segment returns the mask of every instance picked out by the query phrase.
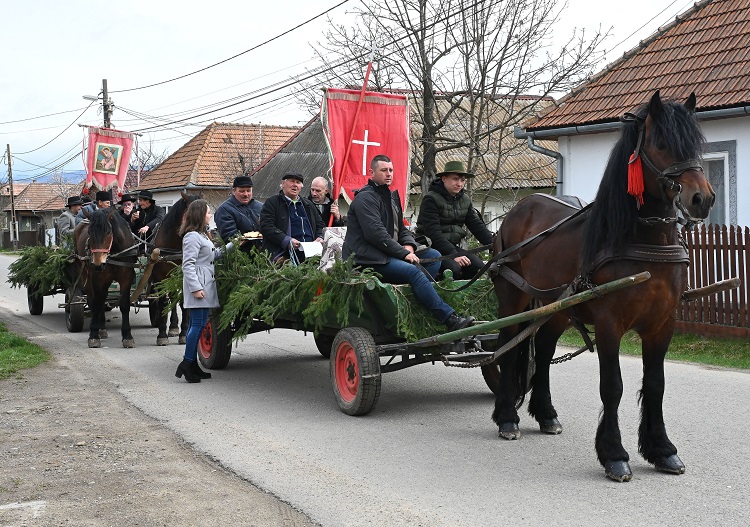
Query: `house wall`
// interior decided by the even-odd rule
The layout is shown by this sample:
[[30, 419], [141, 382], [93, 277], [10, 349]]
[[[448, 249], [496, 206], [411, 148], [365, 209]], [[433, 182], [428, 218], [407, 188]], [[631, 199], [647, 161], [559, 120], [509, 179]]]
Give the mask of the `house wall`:
[[[707, 141], [707, 152], [729, 151], [727, 183], [724, 193], [724, 201], [726, 209], [726, 223], [750, 227], [750, 126], [750, 118], [740, 117], [730, 119], [702, 121], [701, 125]], [[562, 193], [570, 195], [576, 195], [587, 201], [593, 200], [611, 151], [619, 137], [619, 132], [602, 133], [560, 137], [558, 142], [559, 150], [564, 158]]]

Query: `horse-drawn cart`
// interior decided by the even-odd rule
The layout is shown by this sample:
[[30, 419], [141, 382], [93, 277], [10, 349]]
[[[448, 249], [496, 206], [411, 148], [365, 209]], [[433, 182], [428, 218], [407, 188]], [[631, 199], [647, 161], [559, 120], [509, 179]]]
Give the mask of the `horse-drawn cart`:
[[[399, 302], [410, 301], [410, 286], [385, 284], [373, 277], [367, 281], [362, 311], [350, 313], [346, 325], [340, 325], [341, 315], [331, 310], [313, 323], [299, 312], [288, 311], [277, 315], [271, 325], [259, 319], [243, 320], [241, 330], [236, 322], [221, 324], [221, 312], [213, 312], [199, 344], [199, 359], [205, 368], [222, 369], [229, 363], [233, 340], [258, 332], [278, 328], [292, 329], [313, 332], [319, 353], [330, 360], [330, 379], [335, 397], [341, 410], [348, 415], [365, 415], [375, 407], [381, 391], [381, 374], [421, 364], [441, 362], [447, 366], [468, 367], [483, 367], [488, 386], [493, 389], [494, 376], [488, 373], [490, 364], [510, 347], [504, 346], [498, 349], [498, 329], [545, 318], [552, 314], [612, 291], [640, 283], [650, 278], [648, 273], [641, 273], [598, 286], [583, 292], [568, 296], [546, 306], [501, 319], [477, 323], [473, 327], [411, 340], [405, 339], [399, 324]], [[484, 292], [495, 296], [486, 279], [474, 283], [460, 293], [469, 297], [477, 294], [477, 286], [485, 286]], [[455, 281], [452, 285], [463, 286], [465, 281]]]

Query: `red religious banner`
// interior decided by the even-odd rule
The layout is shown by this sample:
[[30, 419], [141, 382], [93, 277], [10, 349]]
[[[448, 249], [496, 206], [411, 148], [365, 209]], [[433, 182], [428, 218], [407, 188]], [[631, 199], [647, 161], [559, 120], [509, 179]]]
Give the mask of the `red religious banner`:
[[333, 198], [343, 195], [349, 203], [354, 197], [354, 191], [365, 186], [369, 176], [369, 164], [374, 155], [385, 154], [392, 160], [394, 168], [394, 180], [390, 188], [398, 191], [404, 208], [410, 171], [410, 158], [409, 135], [410, 126], [409, 109], [406, 96], [366, 91], [326, 88], [321, 110], [321, 118], [329, 147], [333, 177]]
[[88, 127], [88, 145], [86, 159], [87, 178], [85, 187], [85, 191], [94, 186], [100, 190], [109, 190], [117, 187], [117, 192], [122, 192], [127, 174], [135, 134], [106, 128]]

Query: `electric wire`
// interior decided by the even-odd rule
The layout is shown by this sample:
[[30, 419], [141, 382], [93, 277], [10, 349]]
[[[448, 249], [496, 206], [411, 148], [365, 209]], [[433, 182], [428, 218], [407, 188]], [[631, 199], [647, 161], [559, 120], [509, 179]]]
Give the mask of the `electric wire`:
[[58, 138], [64, 133], [80, 119], [93, 104], [96, 101], [92, 101], [74, 121], [67, 126], [61, 132], [46, 143], [34, 149], [23, 152], [20, 152], [16, 155], [22, 155], [34, 152], [48, 145]]

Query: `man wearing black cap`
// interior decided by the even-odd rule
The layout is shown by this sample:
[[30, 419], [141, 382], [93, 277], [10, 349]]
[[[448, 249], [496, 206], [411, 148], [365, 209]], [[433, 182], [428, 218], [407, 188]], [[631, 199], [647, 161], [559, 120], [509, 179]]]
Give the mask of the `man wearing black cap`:
[[230, 197], [221, 204], [216, 210], [214, 218], [219, 234], [224, 242], [228, 243], [232, 237], [241, 234], [260, 231], [259, 218], [263, 204], [253, 198], [253, 184], [251, 178], [247, 176], [238, 176], [234, 180]]
[[138, 208], [131, 215], [131, 229], [133, 233], [138, 234], [150, 240], [158, 225], [164, 218], [166, 213], [163, 207], [157, 206], [151, 190], [140, 190], [138, 194]]
[[132, 214], [134, 211], [135, 204], [137, 200], [137, 195], [133, 193], [126, 193], [122, 195], [120, 200], [118, 209], [121, 216], [130, 224]]
[[266, 200], [261, 212], [260, 231], [263, 236], [263, 248], [269, 252], [273, 260], [277, 261], [288, 258], [290, 248], [294, 248], [296, 256], [300, 261], [304, 261], [304, 253], [299, 249], [302, 242], [322, 241], [323, 220], [315, 205], [307, 199], [300, 196], [304, 180], [302, 175], [296, 172], [287, 172], [282, 179], [280, 193]]
[[81, 209], [83, 204], [83, 202], [80, 196], [73, 196], [68, 197], [66, 206], [68, 210], [65, 210], [58, 218], [56, 222], [58, 244], [62, 242], [63, 237], [73, 233], [76, 223], [76, 216]]
[[97, 191], [95, 197], [95, 201], [91, 203], [84, 205], [78, 213], [76, 217], [76, 224], [77, 224], [91, 216], [95, 210], [109, 208], [111, 204], [112, 199], [110, 191]]

